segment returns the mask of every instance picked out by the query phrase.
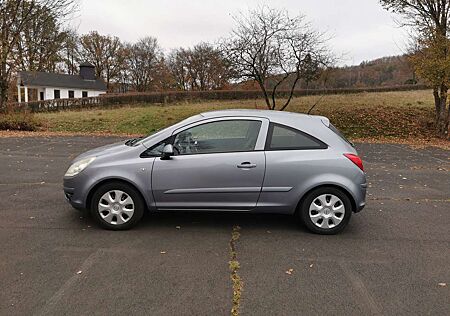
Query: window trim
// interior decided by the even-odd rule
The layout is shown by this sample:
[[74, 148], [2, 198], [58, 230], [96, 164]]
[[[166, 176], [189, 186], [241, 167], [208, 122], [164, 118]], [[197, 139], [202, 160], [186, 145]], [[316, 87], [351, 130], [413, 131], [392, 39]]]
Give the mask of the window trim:
[[[300, 150], [320, 150], [327, 149], [328, 145], [322, 141], [315, 137], [309, 134], [295, 128], [282, 124], [278, 123], [270, 122], [269, 128], [267, 134], [264, 150], [267, 151], [277, 151]], [[270, 148], [270, 144], [272, 140], [274, 128], [276, 126], [287, 129], [300, 134], [304, 136], [317, 143], [320, 147], [289, 147], [273, 148], [275, 149]]]
[[193, 153], [176, 155], [176, 157], [190, 156], [197, 155], [217, 154], [236, 153], [242, 153], [249, 152], [262, 151], [261, 149], [257, 149], [258, 145], [258, 140], [262, 137], [261, 134], [264, 130], [264, 123], [263, 119], [259, 118], [247, 117], [228, 117], [224, 118], [215, 118], [211, 120], [203, 121], [199, 124], [194, 123], [188, 126], [187, 128], [179, 129], [173, 132], [171, 142], [172, 146], [173, 145], [177, 135], [189, 129], [204, 125], [218, 122], [231, 121], [249, 121], [251, 122], [256, 121], [260, 123], [258, 134], [255, 145], [253, 150], [241, 150], [223, 151], [219, 151], [203, 153]]
[[[187, 124], [172, 131], [172, 136], [176, 135], [181, 132], [191, 128], [197, 126], [214, 122], [225, 121], [233, 121], [237, 120], [252, 121], [260, 121], [261, 125], [259, 133], [255, 147], [256, 148], [249, 152], [257, 151], [264, 151], [265, 142], [270, 121], [267, 118], [255, 116], [239, 116], [232, 115], [228, 116], [213, 117], [201, 120]], [[227, 153], [228, 152], [212, 152], [208, 153], [203, 153], [208, 154]], [[241, 152], [248, 152], [250, 151], [238, 151]], [[231, 152], [236, 152], [235, 150]]]

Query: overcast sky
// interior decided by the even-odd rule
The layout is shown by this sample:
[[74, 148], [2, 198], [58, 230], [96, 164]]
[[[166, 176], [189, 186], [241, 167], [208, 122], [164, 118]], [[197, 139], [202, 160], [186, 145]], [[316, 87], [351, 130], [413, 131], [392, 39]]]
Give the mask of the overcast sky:
[[304, 14], [318, 30], [326, 31], [333, 36], [330, 45], [334, 52], [340, 55], [344, 54], [344, 59], [341, 64], [358, 64], [362, 61], [389, 55], [395, 55], [403, 53], [407, 41], [405, 31], [397, 26], [391, 14], [383, 9], [377, 0], [278, 0], [274, 1], [252, 0], [95, 0], [80, 0], [80, 8], [73, 25], [83, 34], [95, 29], [102, 34], [116, 35], [124, 41], [135, 41], [142, 37], [150, 35], [156, 37], [165, 51], [179, 47], [188, 47], [202, 41], [213, 42], [219, 38], [228, 34], [233, 26], [232, 16], [261, 4], [266, 4], [272, 7], [286, 9], [293, 15]]

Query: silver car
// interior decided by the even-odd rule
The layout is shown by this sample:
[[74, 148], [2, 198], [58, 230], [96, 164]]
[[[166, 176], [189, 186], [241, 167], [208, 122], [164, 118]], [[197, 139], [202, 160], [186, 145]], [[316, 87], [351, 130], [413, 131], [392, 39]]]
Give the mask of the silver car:
[[197, 211], [232, 211], [292, 214], [301, 220], [310, 231], [322, 234], [334, 234], [342, 230], [348, 223], [353, 212], [359, 212], [365, 205], [366, 179], [361, 160], [353, 147], [325, 117], [274, 111], [254, 110], [224, 110], [204, 113], [194, 116], [145, 138], [134, 139], [91, 150], [77, 157], [64, 175], [64, 187], [65, 197], [72, 206], [78, 209], [88, 209], [101, 227], [114, 230], [129, 229], [137, 224], [145, 212], [184, 210]]

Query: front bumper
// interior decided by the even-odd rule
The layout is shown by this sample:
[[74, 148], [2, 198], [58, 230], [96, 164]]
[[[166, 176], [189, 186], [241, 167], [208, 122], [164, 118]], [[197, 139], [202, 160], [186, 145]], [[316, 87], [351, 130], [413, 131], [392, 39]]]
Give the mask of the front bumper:
[[75, 199], [75, 190], [74, 188], [66, 187], [64, 185], [64, 195], [66, 200], [70, 205], [76, 209], [80, 210], [84, 210], [85, 208], [85, 206], [83, 202], [79, 200]]
[[83, 175], [80, 174], [74, 177], [63, 177], [63, 189], [65, 198], [67, 202], [71, 204], [71, 206], [77, 209], [81, 210], [86, 209], [85, 200], [86, 202], [86, 196], [84, 186], [86, 182]]

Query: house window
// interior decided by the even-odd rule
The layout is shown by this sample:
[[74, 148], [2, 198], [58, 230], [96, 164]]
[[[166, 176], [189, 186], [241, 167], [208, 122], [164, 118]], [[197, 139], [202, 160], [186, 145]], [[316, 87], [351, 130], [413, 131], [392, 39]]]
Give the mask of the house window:
[[54, 93], [54, 99], [60, 99], [60, 90], [56, 90], [55, 88]]
[[74, 91], [73, 90], [69, 90], [68, 93], [68, 97], [70, 98], [74, 98]]
[[82, 97], [84, 98], [88, 97], [88, 92], [86, 91], [82, 91]]
[[40, 91], [42, 92], [39, 92], [40, 99], [41, 101], [44, 100], [44, 92]]

